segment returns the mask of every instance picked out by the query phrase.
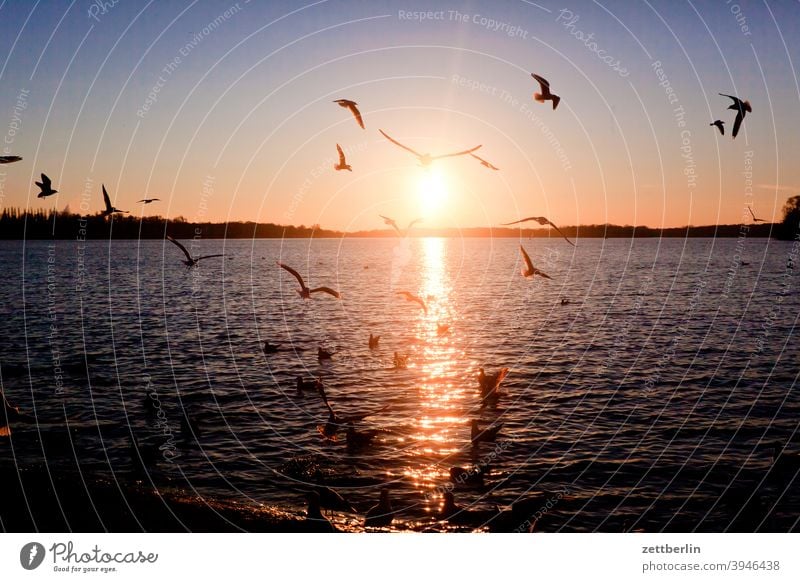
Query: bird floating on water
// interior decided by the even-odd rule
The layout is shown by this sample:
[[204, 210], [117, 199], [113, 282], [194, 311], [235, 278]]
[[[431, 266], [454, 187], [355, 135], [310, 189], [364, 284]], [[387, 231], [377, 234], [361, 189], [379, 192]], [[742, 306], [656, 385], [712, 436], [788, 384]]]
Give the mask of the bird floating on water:
[[338, 155], [338, 163], [334, 165], [334, 169], [338, 171], [347, 170], [352, 172], [352, 167], [347, 163], [344, 152], [340, 145], [336, 144]]
[[379, 128], [379, 132], [391, 142], [416, 156], [418, 160], [423, 167], [429, 166], [435, 160], [448, 157], [452, 157], [470, 154], [471, 153], [482, 147], [481, 144], [470, 149], [458, 152], [434, 156], [427, 153], [422, 154], [409, 147], [402, 144], [391, 137]]
[[328, 294], [338, 299], [341, 298], [341, 294], [338, 292], [328, 287], [323, 286], [312, 289], [309, 289], [305, 284], [303, 279], [299, 273], [287, 265], [277, 261], [278, 266], [284, 269], [294, 276], [300, 284], [301, 288], [296, 290], [299, 295], [304, 299], [310, 299], [312, 293], [323, 292]]
[[272, 354], [278, 352], [280, 348], [276, 345], [272, 344], [268, 341], [265, 341], [263, 346], [263, 350], [264, 354]]
[[478, 380], [480, 388], [480, 393], [483, 400], [496, 400], [500, 396], [499, 387], [502, 382], [509, 372], [509, 367], [504, 367], [494, 374], [486, 375], [484, 368], [479, 368]]
[[407, 368], [408, 361], [409, 357], [407, 354], [399, 354], [398, 352], [394, 352], [393, 360], [393, 364], [396, 369], [403, 369]]
[[425, 313], [427, 314], [427, 307], [423, 299], [418, 296], [411, 293], [407, 291], [397, 291], [396, 294], [404, 296], [408, 302], [409, 301], [414, 302], [420, 305]]
[[361, 114], [359, 110], [355, 101], [344, 99], [333, 100], [342, 107], [350, 110], [354, 116], [359, 126], [363, 129], [365, 128]]
[[474, 446], [482, 442], [495, 442], [499, 433], [503, 426], [502, 423], [482, 429], [480, 428], [478, 420], [472, 420], [471, 425], [471, 441]]
[[23, 158], [19, 156], [9, 155], [5, 156], [0, 156], [0, 164], [7, 164], [21, 161]]
[[113, 215], [115, 213], [128, 213], [128, 211], [120, 210], [114, 207], [111, 203], [110, 198], [106, 190], [104, 185], [102, 185], [102, 190], [105, 206], [105, 210], [101, 211], [101, 215], [105, 217]]
[[305, 525], [311, 532], [324, 533], [332, 533], [338, 531], [329, 520], [322, 515], [320, 495], [317, 491], [312, 491], [307, 493], [306, 497], [307, 501], [306, 520]]
[[332, 359], [332, 358], [335, 353], [333, 350], [328, 350], [321, 347], [318, 347], [318, 359], [321, 360], [327, 360]]
[[724, 121], [720, 120], [716, 120], [708, 125], [712, 126], [716, 126], [721, 134], [723, 136], [725, 132], [724, 127]]
[[322, 394], [324, 393], [324, 388], [320, 379], [316, 378], [306, 382], [300, 375], [296, 379], [296, 392], [298, 396], [302, 396], [304, 392], [316, 392]]
[[531, 75], [540, 85], [540, 89], [541, 93], [534, 93], [533, 97], [535, 101], [542, 103], [548, 100], [552, 101], [552, 110], [556, 109], [561, 99], [558, 95], [551, 93], [549, 83], [546, 79], [535, 73], [531, 73]]
[[497, 171], [499, 168], [495, 166], [486, 160], [480, 157], [473, 153], [470, 153], [471, 156], [476, 159], [481, 163], [481, 165], [489, 169]]
[[748, 100], [743, 101], [737, 97], [730, 95], [719, 93], [719, 95], [727, 97], [733, 100], [733, 104], [728, 107], [729, 109], [737, 111], [732, 132], [732, 137], [734, 140], [737, 135], [743, 120], [747, 112], [752, 112], [752, 108]]
[[521, 271], [522, 275], [527, 278], [537, 275], [551, 280], [551, 277], [545, 273], [534, 267], [532, 263], [530, 258], [524, 248], [520, 244], [520, 250], [523, 256], [525, 264]]
[[364, 527], [388, 527], [393, 520], [393, 509], [390, 501], [388, 488], [381, 490], [379, 503], [368, 510], [365, 517]]
[[502, 223], [503, 226], [507, 226], [521, 223], [529, 221], [534, 221], [538, 222], [541, 226], [550, 226], [560, 234], [567, 242], [573, 246], [575, 245], [557, 226], [545, 217], [540, 216], [536, 217], [530, 217], [509, 223]]
[[375, 349], [378, 347], [380, 339], [381, 336], [374, 336], [371, 332], [369, 338], [369, 342], [368, 344], [370, 349]]
[[207, 258], [222, 257], [225, 255], [221, 254], [215, 254], [196, 257], [192, 257], [187, 249], [178, 241], [171, 236], [167, 234], [166, 239], [176, 245], [185, 255], [186, 259], [181, 261], [188, 267], [186, 268], [191, 268], [197, 266], [198, 262]]
[[35, 182], [35, 185], [40, 188], [40, 193], [36, 196], [39, 198], [45, 198], [55, 194], [59, 191], [52, 189], [51, 180], [46, 174], [42, 173], [41, 176], [41, 182]]
[[357, 513], [356, 508], [344, 497], [336, 491], [326, 486], [317, 485], [314, 490], [319, 496], [319, 504], [321, 508], [327, 509], [333, 511], [337, 511], [351, 513]]

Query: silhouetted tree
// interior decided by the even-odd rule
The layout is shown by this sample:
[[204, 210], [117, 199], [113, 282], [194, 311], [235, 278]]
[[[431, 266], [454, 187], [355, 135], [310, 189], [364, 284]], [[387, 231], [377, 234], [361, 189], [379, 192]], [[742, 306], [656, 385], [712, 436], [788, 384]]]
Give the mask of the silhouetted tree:
[[800, 195], [796, 195], [787, 199], [783, 209], [784, 217], [778, 228], [775, 231], [775, 237], [781, 240], [792, 240], [797, 237], [800, 230]]

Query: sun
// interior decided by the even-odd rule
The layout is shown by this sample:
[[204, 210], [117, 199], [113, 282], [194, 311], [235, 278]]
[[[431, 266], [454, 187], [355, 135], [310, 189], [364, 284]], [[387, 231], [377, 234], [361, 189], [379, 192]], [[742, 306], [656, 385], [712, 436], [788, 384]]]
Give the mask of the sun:
[[448, 190], [446, 177], [440, 170], [434, 167], [425, 169], [418, 178], [417, 189], [421, 211], [424, 217], [429, 218], [441, 212], [445, 205], [448, 197]]

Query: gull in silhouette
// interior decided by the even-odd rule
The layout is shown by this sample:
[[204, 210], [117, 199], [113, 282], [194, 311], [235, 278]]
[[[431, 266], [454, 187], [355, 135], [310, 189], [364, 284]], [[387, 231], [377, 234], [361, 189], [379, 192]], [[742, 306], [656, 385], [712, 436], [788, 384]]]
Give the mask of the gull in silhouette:
[[727, 97], [733, 100], [733, 104], [727, 108], [737, 111], [732, 132], [732, 137], [734, 140], [737, 135], [742, 122], [747, 112], [753, 112], [749, 101], [742, 101], [737, 97], [720, 93], [719, 95]]
[[520, 244], [520, 250], [522, 254], [525, 263], [525, 267], [521, 271], [522, 275], [527, 278], [537, 275], [541, 276], [548, 279], [552, 279], [550, 276], [534, 267], [527, 253], [524, 248]]
[[548, 81], [539, 75], [531, 72], [531, 76], [540, 84], [541, 93], [534, 93], [533, 97], [535, 101], [542, 103], [548, 100], [552, 101], [552, 107], [554, 111], [557, 107], [561, 98], [557, 95], [551, 93], [550, 89], [550, 85]]
[[469, 154], [483, 146], [480, 145], [476, 146], [468, 150], [452, 153], [434, 156], [432, 156], [428, 153], [422, 154], [400, 143], [388, 135], [383, 130], [379, 129], [380, 133], [391, 142], [416, 156], [421, 166], [425, 167], [430, 165], [435, 160], [443, 158], [459, 156]]
[[389, 497], [389, 493], [388, 489], [381, 490], [379, 503], [368, 510], [365, 517], [364, 527], [386, 527], [390, 525], [393, 520], [392, 507]]
[[361, 114], [357, 107], [357, 103], [353, 101], [345, 99], [339, 99], [334, 101], [336, 103], [342, 107], [350, 110], [354, 116], [359, 126], [363, 129], [365, 128]]
[[450, 491], [445, 491], [443, 495], [443, 504], [436, 516], [437, 519], [448, 522], [453, 525], [475, 526], [484, 524], [491, 521], [494, 517], [498, 515], [498, 511], [486, 510], [471, 510], [463, 508], [456, 504], [454, 494]]
[[376, 349], [379, 345], [380, 337], [382, 336], [374, 336], [371, 332], [369, 338], [369, 342], [368, 344], [370, 349]]
[[483, 429], [481, 429], [477, 420], [473, 420], [471, 423], [471, 441], [474, 446], [482, 442], [495, 442], [499, 432], [502, 428], [503, 424], [501, 423], [497, 425]]
[[187, 267], [187, 268], [191, 268], [197, 266], [198, 262], [204, 259], [218, 257], [223, 257], [223, 254], [219, 254], [207, 255], [194, 258], [190, 254], [186, 248], [178, 241], [171, 236], [167, 234], [166, 239], [174, 244], [183, 252], [186, 257], [186, 259], [182, 261]]
[[316, 491], [310, 491], [306, 496], [308, 504], [307, 508], [305, 525], [311, 533], [333, 533], [338, 531], [328, 519], [323, 516], [320, 508], [321, 504], [320, 494]]
[[156, 198], [146, 198], [138, 201], [136, 202], [139, 203], [143, 203], [146, 205], [156, 201], [160, 201], [160, 199]]
[[53, 195], [59, 191], [55, 190], [53, 191], [50, 178], [46, 174], [42, 173], [41, 176], [42, 182], [35, 182], [35, 185], [40, 188], [40, 192], [37, 197], [40, 198], [44, 198]]
[[280, 262], [277, 262], [278, 265], [293, 275], [300, 284], [301, 288], [296, 290], [303, 299], [310, 299], [312, 293], [323, 292], [328, 294], [338, 299], [341, 298], [341, 294], [338, 292], [328, 287], [323, 286], [312, 289], [309, 289], [305, 284], [303, 279], [299, 273], [290, 267]]
[[352, 167], [348, 164], [347, 164], [344, 152], [339, 144], [336, 144], [338, 155], [339, 160], [337, 164], [334, 165], [334, 169], [338, 171], [345, 170], [352, 171]]
[[101, 215], [105, 217], [113, 215], [115, 213], [129, 213], [127, 211], [120, 210], [114, 207], [111, 203], [110, 198], [106, 190], [104, 185], [102, 185], [102, 190], [105, 206], [105, 210], [101, 211]]
[[326, 486], [317, 485], [313, 490], [319, 495], [320, 507], [333, 511], [337, 511], [351, 513], [357, 513], [357, 511], [353, 505], [344, 497], [336, 491]]
[[479, 161], [480, 161], [481, 165], [489, 169], [494, 170], [499, 170], [499, 168], [495, 166], [486, 160], [478, 156], [473, 153], [470, 153], [470, 157], [471, 156]]
[[567, 242], [573, 246], [575, 245], [557, 226], [545, 217], [541, 216], [536, 217], [530, 217], [526, 218], [510, 223], [502, 223], [502, 225], [507, 226], [521, 223], [529, 221], [535, 221], [539, 224], [543, 226], [550, 226], [560, 234]]
[[712, 126], [716, 126], [721, 134], [723, 136], [725, 132], [724, 127], [724, 121], [720, 120], [716, 120], [712, 123], [708, 125]]
[[332, 358], [335, 353], [334, 351], [325, 349], [321, 347], [318, 347], [318, 358], [320, 361], [324, 360], [328, 360], [332, 359]]
[[508, 367], [501, 368], [497, 373], [487, 375], [482, 367], [479, 370], [478, 378], [481, 397], [485, 400], [496, 400], [499, 396], [499, 387], [504, 378], [506, 377], [509, 371]]
[[449, 471], [450, 479], [455, 485], [474, 486], [483, 486], [484, 482], [484, 477], [490, 473], [490, 467], [485, 464], [480, 464], [469, 468], [459, 467], [451, 467]]
[[278, 352], [280, 348], [276, 345], [275, 344], [271, 344], [268, 340], [264, 342], [263, 350], [264, 354], [272, 354]]
[[764, 219], [757, 218], [753, 212], [751, 207], [749, 206], [747, 207], [752, 217], [754, 223], [762, 222], [766, 222], [766, 220]]
[[22, 160], [23, 158], [19, 156], [10, 155], [8, 156], [0, 156], [0, 164], [5, 164], [17, 162]]
[[297, 396], [303, 396], [303, 392], [316, 392], [322, 394], [324, 390], [321, 380], [317, 378], [306, 382], [300, 375], [296, 379], [296, 392]]
[[398, 234], [400, 236], [404, 238], [407, 237], [410, 230], [414, 225], [422, 221], [422, 218], [418, 218], [410, 222], [407, 227], [405, 231], [401, 231], [397, 224], [395, 220], [389, 217], [382, 215], [378, 215], [383, 219], [385, 224], [393, 227]]
[[397, 291], [396, 294], [401, 295], [405, 297], [407, 301], [416, 302], [422, 307], [423, 311], [427, 314], [427, 307], [423, 299], [418, 296], [411, 293], [407, 291]]

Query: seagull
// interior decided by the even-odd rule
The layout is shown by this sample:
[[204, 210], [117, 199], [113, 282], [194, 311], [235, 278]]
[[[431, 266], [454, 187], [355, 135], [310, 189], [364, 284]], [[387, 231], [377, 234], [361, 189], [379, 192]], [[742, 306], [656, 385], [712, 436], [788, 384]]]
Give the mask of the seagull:
[[272, 344], [268, 341], [265, 341], [264, 344], [263, 348], [263, 352], [266, 354], [270, 354], [275, 353], [279, 351], [279, 347], [276, 345]]
[[429, 166], [434, 160], [447, 157], [459, 156], [469, 154], [482, 147], [481, 144], [468, 150], [454, 153], [432, 156], [428, 153], [422, 154], [400, 143], [392, 138], [387, 134], [383, 130], [379, 129], [380, 133], [391, 142], [416, 156], [422, 167]]
[[319, 496], [320, 507], [333, 511], [337, 511], [351, 513], [357, 513], [357, 511], [351, 503], [338, 492], [326, 486], [317, 485], [314, 490]]
[[346, 161], [345, 155], [340, 145], [336, 143], [336, 147], [338, 152], [339, 161], [338, 164], [334, 164], [334, 169], [338, 171], [345, 170], [352, 171], [351, 167]]
[[323, 286], [313, 289], [309, 289], [305, 284], [303, 279], [299, 273], [290, 267], [280, 262], [277, 262], [278, 265], [293, 275], [298, 281], [301, 287], [302, 288], [296, 290], [303, 299], [310, 299], [312, 293], [323, 292], [333, 296], [338, 299], [341, 298], [341, 294], [338, 292], [328, 287]]
[[40, 188], [40, 192], [37, 197], [44, 198], [53, 195], [59, 191], [55, 190], [53, 191], [50, 178], [46, 174], [42, 173], [41, 176], [42, 182], [34, 182]]
[[477, 420], [473, 420], [471, 424], [471, 440], [473, 445], [477, 445], [481, 442], [495, 442], [496, 439], [503, 425], [502, 423], [492, 427], [488, 427], [484, 429], [480, 429], [479, 424]]
[[471, 468], [453, 467], [449, 470], [450, 479], [455, 485], [476, 486], [482, 486], [484, 483], [484, 478], [490, 471], [488, 465], [477, 465]]
[[573, 246], [575, 245], [557, 226], [545, 217], [541, 216], [536, 217], [530, 217], [526, 218], [510, 223], [502, 223], [503, 226], [507, 226], [525, 222], [530, 221], [537, 221], [540, 225], [545, 226], [549, 225], [559, 233], [567, 242]]
[[456, 504], [454, 494], [450, 491], [445, 491], [443, 495], [443, 504], [436, 517], [442, 521], [446, 521], [453, 525], [479, 525], [489, 522], [498, 515], [498, 511], [486, 510], [468, 510]]
[[393, 520], [392, 511], [392, 506], [389, 497], [389, 493], [388, 489], [382, 489], [380, 495], [380, 499], [379, 503], [368, 510], [365, 517], [364, 527], [386, 527], [390, 525]]
[[312, 391], [316, 392], [321, 393], [322, 386], [322, 382], [317, 378], [310, 381], [305, 381], [300, 375], [296, 379], [296, 392], [298, 396], [302, 396], [304, 391]]
[[376, 430], [358, 431], [350, 424], [347, 429], [346, 434], [346, 441], [347, 449], [352, 452], [365, 448], [371, 445], [373, 441], [380, 431]]
[[753, 219], [754, 224], [755, 223], [762, 222], [766, 222], [766, 220], [764, 219], [757, 218], [754, 214], [751, 207], [747, 206], [749, 207], [747, 207]]
[[146, 205], [156, 201], [160, 201], [160, 199], [156, 198], [146, 198], [138, 201], [136, 202], [139, 203], [143, 203]]
[[0, 164], [5, 164], [17, 162], [22, 160], [23, 158], [19, 156], [15, 156], [11, 155], [12, 156], [0, 156]]
[[499, 387], [504, 378], [506, 377], [509, 371], [509, 367], [502, 367], [497, 373], [488, 375], [485, 374], [484, 368], [480, 368], [478, 378], [481, 396], [484, 399], [497, 399], [499, 396]]
[[201, 256], [196, 258], [193, 258], [185, 247], [179, 242], [171, 236], [167, 234], [166, 239], [174, 244], [179, 247], [186, 256], [186, 260], [181, 261], [188, 267], [186, 268], [191, 268], [197, 266], [198, 262], [204, 259], [218, 257], [223, 257], [223, 254], [217, 254]]
[[318, 358], [320, 361], [323, 360], [327, 360], [332, 359], [333, 356], [335, 352], [318, 347]]
[[732, 137], [734, 140], [737, 135], [742, 122], [747, 112], [753, 112], [749, 101], [743, 101], [734, 96], [719, 93], [719, 95], [727, 97], [733, 100], [733, 104], [728, 107], [728, 109], [736, 110], [737, 112], [732, 132]]
[[320, 508], [321, 504], [320, 495], [317, 491], [310, 491], [306, 496], [308, 504], [306, 514], [306, 525], [311, 532], [326, 533], [332, 533], [338, 531], [328, 519], [323, 516]]
[[350, 110], [354, 116], [359, 126], [363, 129], [365, 128], [361, 114], [357, 107], [357, 103], [353, 101], [345, 99], [339, 99], [333, 101], [338, 104], [342, 107]]
[[722, 135], [724, 135], [725, 131], [724, 130], [724, 121], [720, 120], [716, 120], [712, 123], [708, 125], [712, 126], [716, 126], [721, 134]]
[[535, 101], [542, 103], [548, 100], [552, 100], [552, 107], [554, 111], [557, 107], [561, 98], [557, 95], [550, 93], [550, 85], [548, 81], [542, 77], [532, 72], [531, 75], [540, 85], [541, 93], [534, 93], [533, 97]]
[[395, 220], [389, 217], [383, 215], [379, 215], [384, 221], [384, 223], [394, 228], [399, 236], [406, 238], [408, 234], [413, 226], [423, 220], [422, 218], [418, 218], [410, 222], [404, 232], [400, 230]]
[[403, 369], [407, 368], [408, 361], [409, 357], [406, 353], [402, 355], [397, 352], [394, 352], [393, 360], [393, 364], [396, 369]]
[[527, 253], [524, 248], [520, 244], [520, 250], [523, 256], [525, 263], [525, 267], [521, 271], [522, 275], [527, 278], [532, 277], [538, 274], [543, 277], [548, 279], [552, 279], [550, 276], [534, 267]]
[[486, 160], [470, 152], [470, 155], [474, 158], [480, 161], [481, 165], [489, 169], [494, 170], [499, 170], [499, 168], [495, 166]]
[[427, 315], [427, 307], [423, 299], [407, 291], [397, 291], [396, 294], [401, 295], [405, 297], [407, 301], [417, 302], [422, 308]]
[[105, 206], [105, 210], [101, 211], [101, 216], [110, 216], [116, 213], [128, 213], [128, 211], [124, 211], [114, 208], [111, 203], [110, 198], [106, 190], [104, 185], [102, 185], [102, 189], [104, 200]]
[[374, 336], [371, 332], [369, 338], [369, 342], [368, 344], [370, 349], [375, 349], [379, 346], [380, 336]]

